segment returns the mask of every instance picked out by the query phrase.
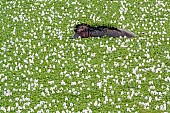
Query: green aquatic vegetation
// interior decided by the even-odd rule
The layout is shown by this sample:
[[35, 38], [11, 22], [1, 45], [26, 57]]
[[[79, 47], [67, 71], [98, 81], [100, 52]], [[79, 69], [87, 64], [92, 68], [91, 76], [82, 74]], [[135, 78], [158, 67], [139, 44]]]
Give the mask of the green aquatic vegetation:
[[[170, 75], [170, 48], [169, 43], [170, 39], [169, 32], [169, 11], [170, 13], [169, 4], [166, 0], [160, 1], [154, 0], [150, 1], [144, 0], [121, 1], [89, 0], [85, 1], [81, 0], [77, 1], [64, 0], [52, 1], [45, 0], [45, 1], [38, 0], [36, 1], [4, 1], [0, 2], [0, 75], [0, 112], [51, 112], [114, 112], [122, 113], [126, 112], [143, 113], [153, 113], [162, 112], [166, 113], [170, 112], [170, 93], [169, 89]], [[138, 35], [134, 38], [114, 38], [110, 37], [96, 38], [93, 37], [81, 39], [70, 39], [74, 32], [74, 25], [84, 22], [93, 25], [107, 25], [127, 29]]]

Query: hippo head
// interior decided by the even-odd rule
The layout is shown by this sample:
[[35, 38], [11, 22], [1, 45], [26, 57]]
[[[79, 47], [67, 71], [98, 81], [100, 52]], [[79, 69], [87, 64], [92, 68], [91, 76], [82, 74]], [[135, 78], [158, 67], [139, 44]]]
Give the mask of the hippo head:
[[75, 32], [73, 36], [70, 38], [79, 38], [77, 37], [85, 38], [89, 37], [89, 28], [90, 26], [86, 24], [79, 24], [75, 26], [74, 32]]

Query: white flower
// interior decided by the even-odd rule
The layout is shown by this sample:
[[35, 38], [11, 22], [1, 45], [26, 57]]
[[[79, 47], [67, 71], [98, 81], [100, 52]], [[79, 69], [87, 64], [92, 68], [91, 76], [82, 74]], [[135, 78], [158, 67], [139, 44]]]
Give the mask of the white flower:
[[98, 82], [97, 85], [99, 88], [100, 90], [102, 86], [102, 82]]
[[66, 85], [66, 84], [63, 79], [61, 82], [61, 85]]
[[72, 86], [76, 85], [76, 82], [71, 82], [71, 85], [74, 85]]
[[160, 105], [160, 110], [164, 110], [162, 111], [166, 110], [166, 103], [162, 104], [164, 105]]

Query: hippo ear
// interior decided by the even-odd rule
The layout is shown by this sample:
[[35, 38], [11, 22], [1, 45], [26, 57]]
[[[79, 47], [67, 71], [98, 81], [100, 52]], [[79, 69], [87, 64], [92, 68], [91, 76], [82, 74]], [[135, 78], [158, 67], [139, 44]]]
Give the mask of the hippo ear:
[[83, 31], [88, 31], [88, 27], [87, 26], [83, 26]]

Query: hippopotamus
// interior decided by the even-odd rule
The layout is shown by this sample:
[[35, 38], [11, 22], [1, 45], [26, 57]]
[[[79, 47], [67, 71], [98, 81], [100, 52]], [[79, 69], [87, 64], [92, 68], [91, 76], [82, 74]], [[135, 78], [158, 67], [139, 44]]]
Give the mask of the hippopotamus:
[[80, 24], [79, 24], [75, 26], [74, 32], [75, 32], [73, 36], [70, 38], [76, 38], [80, 37], [81, 38], [96, 37], [101, 37], [105, 36], [112, 37], [125, 37], [129, 38], [137, 36], [132, 32], [128, 31], [129, 30], [119, 29], [114, 27], [100, 26], [94, 27], [84, 23]]

